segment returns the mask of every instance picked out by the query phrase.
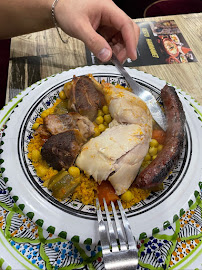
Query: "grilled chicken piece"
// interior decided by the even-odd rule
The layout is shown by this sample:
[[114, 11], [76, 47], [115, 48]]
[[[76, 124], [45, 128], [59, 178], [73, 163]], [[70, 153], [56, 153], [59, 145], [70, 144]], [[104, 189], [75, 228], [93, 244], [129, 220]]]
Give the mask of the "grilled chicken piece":
[[72, 166], [84, 142], [80, 132], [76, 129], [72, 129], [74, 130], [68, 130], [68, 131], [51, 136], [45, 143], [42, 148], [41, 152], [42, 156], [47, 162], [50, 166], [57, 170], [61, 170], [63, 168], [67, 169], [71, 166]]
[[59, 115], [51, 114], [44, 118], [44, 124], [46, 129], [53, 135], [64, 132], [70, 129], [78, 129], [85, 140], [86, 139], [87, 139], [94, 134], [94, 126], [92, 122], [86, 117], [84, 116], [79, 115], [81, 114], [74, 112]]
[[137, 124], [143, 127], [148, 134], [148, 136], [151, 136], [152, 130], [152, 119], [151, 114], [145, 102], [137, 96], [130, 92], [124, 89], [121, 89], [116, 87], [111, 84], [103, 82], [103, 84], [102, 82], [103, 88], [101, 88], [101, 90], [105, 96], [106, 101], [109, 105], [109, 110], [112, 117], [114, 119], [119, 123], [122, 124]]
[[84, 145], [81, 152], [76, 161], [76, 165], [84, 170], [95, 179], [99, 183], [104, 180], [109, 180], [113, 186], [115, 190], [117, 195], [124, 193], [129, 187], [135, 178], [141, 165], [142, 161], [148, 150], [149, 138], [145, 135], [144, 130], [140, 126], [135, 124], [129, 125], [118, 125], [108, 129], [99, 136], [92, 139]]
[[107, 179], [112, 183], [117, 195], [120, 195], [128, 189], [134, 180], [138, 172], [142, 162], [148, 150], [152, 132], [152, 118], [149, 110], [144, 102], [138, 97], [126, 90], [117, 88], [109, 84], [104, 84], [104, 88], [102, 90], [109, 105], [109, 109], [110, 113], [114, 119], [110, 125], [100, 136], [93, 138], [83, 146], [81, 152], [76, 160], [76, 165], [89, 174], [93, 176], [96, 181], [100, 182]]
[[100, 108], [105, 104], [105, 100], [104, 96], [101, 92], [97, 90], [94, 84], [90, 78], [86, 76], [82, 76], [80, 77], [74, 77], [72, 82], [71, 85], [69, 83], [65, 84], [64, 89], [64, 91], [66, 95], [69, 100], [68, 105], [68, 109], [71, 110], [75, 111], [81, 114], [82, 115], [88, 117], [92, 122], [96, 117], [98, 108]]

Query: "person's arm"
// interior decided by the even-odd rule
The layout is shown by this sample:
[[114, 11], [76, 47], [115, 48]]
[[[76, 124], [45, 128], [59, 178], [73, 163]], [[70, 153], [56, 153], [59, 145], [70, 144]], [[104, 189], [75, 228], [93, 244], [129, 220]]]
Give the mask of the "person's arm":
[[0, 1], [0, 39], [4, 39], [20, 35], [38, 31], [43, 30], [50, 28], [54, 26], [53, 20], [51, 16], [51, 12], [52, 0], [8, 0], [4, 1]]
[[[59, 0], [55, 7], [55, 17], [59, 26], [69, 35], [83, 41], [87, 46], [100, 60], [104, 62], [108, 61], [111, 57], [113, 49], [120, 61], [124, 61], [129, 56], [133, 61], [136, 57], [136, 48], [139, 36], [139, 27], [120, 9], [114, 4], [112, 0]], [[53, 0], [8, 0], [4, 1], [0, 1], [0, 38], [6, 38], [42, 30], [54, 27], [53, 19], [51, 13], [51, 9]]]

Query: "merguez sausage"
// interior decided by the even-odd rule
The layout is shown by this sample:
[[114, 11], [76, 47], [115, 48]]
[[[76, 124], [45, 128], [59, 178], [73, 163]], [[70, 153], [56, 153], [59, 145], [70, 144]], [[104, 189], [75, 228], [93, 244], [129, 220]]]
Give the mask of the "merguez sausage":
[[161, 97], [164, 107], [167, 121], [167, 125], [166, 136], [164, 146], [162, 150], [158, 155], [137, 177], [134, 183], [136, 187], [140, 188], [147, 189], [154, 187], [161, 183], [174, 167], [179, 158], [181, 151], [183, 147], [184, 135], [185, 115], [182, 104], [174, 88], [167, 85], [161, 90]]

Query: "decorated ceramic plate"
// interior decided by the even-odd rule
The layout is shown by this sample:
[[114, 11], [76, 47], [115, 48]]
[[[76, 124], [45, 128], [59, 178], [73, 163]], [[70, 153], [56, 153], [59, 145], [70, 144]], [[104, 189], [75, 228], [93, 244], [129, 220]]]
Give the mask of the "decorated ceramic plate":
[[[25, 90], [24, 96], [12, 112], [3, 132], [1, 151], [1, 168], [6, 185], [19, 208], [38, 225], [46, 230], [50, 233], [54, 233], [63, 238], [79, 237], [82, 243], [88, 238], [92, 239], [92, 243], [98, 243], [96, 208], [92, 205], [84, 205], [78, 201], [70, 199], [60, 202], [53, 197], [48, 189], [44, 187], [41, 179], [37, 176], [32, 164], [27, 155], [27, 147], [30, 141], [33, 137], [33, 132], [32, 127], [37, 117], [40, 117], [41, 112], [52, 106], [66, 82], [71, 81], [74, 75], [78, 76], [91, 73], [99, 81], [104, 80], [114, 84], [118, 83], [122, 85], [126, 85], [125, 81], [113, 66], [95, 66], [80, 68], [52, 76], [34, 85], [30, 88]], [[186, 116], [185, 140], [178, 164], [164, 182], [165, 187], [162, 191], [154, 192], [146, 199], [126, 210], [133, 232], [137, 239], [152, 235], [152, 233], [156, 233], [167, 227], [185, 213], [194, 202], [199, 193], [202, 170], [202, 165], [201, 155], [202, 143], [200, 139], [201, 135], [201, 122], [186, 96], [181, 90], [177, 89], [176, 90], [182, 102]], [[136, 70], [127, 69], [131, 76], [146, 89], [152, 92], [152, 93], [161, 104], [159, 94], [166, 82], [152, 76]]]

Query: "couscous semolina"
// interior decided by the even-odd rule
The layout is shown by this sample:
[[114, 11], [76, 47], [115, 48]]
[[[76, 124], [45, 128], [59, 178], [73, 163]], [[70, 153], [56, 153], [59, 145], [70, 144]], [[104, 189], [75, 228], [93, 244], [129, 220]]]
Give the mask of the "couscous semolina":
[[[30, 141], [28, 145], [28, 157], [32, 162], [37, 174], [41, 178], [45, 187], [48, 187], [49, 181], [53, 176], [57, 175], [58, 171], [49, 166], [46, 161], [42, 159], [41, 153], [41, 149], [45, 141], [40, 135], [36, 133]], [[90, 204], [95, 205], [96, 198], [98, 193], [98, 183], [91, 177], [85, 175], [85, 172], [81, 172], [80, 176], [80, 183], [73, 192], [72, 196], [72, 200], [76, 199], [80, 201], [85, 205]], [[112, 119], [112, 118], [106, 105], [101, 111], [99, 108], [96, 120], [94, 124], [95, 128], [95, 132], [94, 136], [99, 136], [99, 134], [105, 130]], [[122, 200], [123, 207], [128, 208], [147, 198], [151, 192], [148, 190], [144, 190], [136, 188], [132, 186], [129, 189], [131, 200]], [[64, 100], [64, 95], [61, 93], [52, 107], [46, 110], [41, 113], [41, 117], [38, 117], [35, 122], [39, 125], [43, 125], [43, 118], [50, 114], [53, 114], [55, 108], [60, 102]], [[145, 160], [143, 165], [150, 162], [149, 160]]]

